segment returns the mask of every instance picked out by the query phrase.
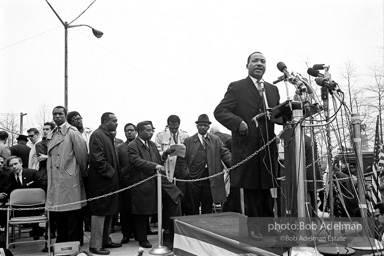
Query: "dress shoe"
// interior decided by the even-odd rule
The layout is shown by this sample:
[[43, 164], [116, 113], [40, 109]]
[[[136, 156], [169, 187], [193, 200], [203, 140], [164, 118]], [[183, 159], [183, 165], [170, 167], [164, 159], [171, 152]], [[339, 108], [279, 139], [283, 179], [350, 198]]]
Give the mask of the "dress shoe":
[[110, 253], [110, 251], [103, 248], [94, 248], [90, 247], [89, 249], [89, 253], [90, 252], [93, 254], [105, 255], [109, 255]]
[[103, 245], [103, 248], [117, 248], [122, 246], [122, 244], [118, 243], [110, 242], [107, 244]]
[[126, 244], [130, 241], [130, 237], [126, 236], [125, 235], [121, 241], [121, 244]]
[[140, 241], [139, 244], [141, 247], [146, 248], [152, 248], [152, 245], [150, 244], [148, 240], [143, 240], [145, 241]]

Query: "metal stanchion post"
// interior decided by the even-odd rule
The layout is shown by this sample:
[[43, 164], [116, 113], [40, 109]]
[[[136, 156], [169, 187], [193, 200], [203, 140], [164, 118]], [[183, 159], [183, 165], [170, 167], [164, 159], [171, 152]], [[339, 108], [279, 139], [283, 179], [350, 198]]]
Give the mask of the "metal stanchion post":
[[162, 220], [162, 180], [161, 182], [162, 176], [161, 174], [158, 170], [157, 175], [157, 193], [158, 201], [157, 199], [158, 205], [158, 246], [150, 250], [149, 253], [155, 255], [168, 255], [172, 252], [168, 247], [164, 246], [163, 245], [163, 241]]

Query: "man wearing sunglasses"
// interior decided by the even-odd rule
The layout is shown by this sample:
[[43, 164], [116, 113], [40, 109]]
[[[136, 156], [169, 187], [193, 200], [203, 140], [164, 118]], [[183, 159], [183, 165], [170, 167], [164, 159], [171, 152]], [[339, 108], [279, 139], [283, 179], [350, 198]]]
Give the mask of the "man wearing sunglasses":
[[36, 149], [35, 147], [36, 143], [40, 141], [40, 132], [35, 128], [31, 128], [27, 130], [28, 136], [28, 138], [32, 144], [31, 150], [29, 156], [28, 168], [38, 170], [39, 168], [39, 162], [37, 158]]

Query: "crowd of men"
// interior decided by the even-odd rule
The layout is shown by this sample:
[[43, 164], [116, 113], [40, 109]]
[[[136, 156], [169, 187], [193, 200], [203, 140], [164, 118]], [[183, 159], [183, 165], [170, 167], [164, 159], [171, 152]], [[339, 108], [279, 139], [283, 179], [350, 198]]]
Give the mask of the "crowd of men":
[[[262, 80], [266, 67], [266, 59], [261, 52], [255, 52], [248, 56], [246, 64], [249, 76], [238, 81], [230, 83], [224, 97], [213, 112], [216, 120], [231, 131], [232, 135], [220, 133], [217, 127], [210, 128], [211, 122], [206, 114], [199, 115], [195, 123], [197, 132], [191, 136], [180, 128], [181, 120], [177, 115], [170, 115], [166, 122], [166, 127], [153, 138], [155, 127], [151, 121], [142, 121], [137, 124], [127, 123], [124, 127], [126, 142], [117, 143], [116, 134], [118, 119], [114, 113], [108, 112], [102, 114], [99, 127], [94, 131], [84, 127], [81, 114], [75, 111], [69, 112], [62, 106], [55, 107], [52, 112], [52, 122], [44, 123], [42, 138], [38, 129], [32, 128], [28, 130], [28, 136], [20, 134], [17, 138], [18, 144], [9, 149], [6, 145], [8, 134], [4, 131], [0, 131], [0, 163], [4, 165], [0, 182], [0, 200], [3, 205], [17, 182], [20, 187], [42, 187], [46, 192], [46, 205], [52, 214], [52, 231], [56, 238], [56, 242], [77, 241], [82, 242], [84, 230], [91, 231], [90, 252], [101, 255], [109, 255], [109, 248], [119, 247], [135, 238], [141, 247], [148, 248], [152, 247], [146, 236], [151, 232], [149, 224], [150, 217], [157, 214], [157, 185], [155, 174], [162, 173], [162, 186], [163, 220], [164, 235], [170, 231], [170, 218], [175, 216], [211, 213], [218, 204], [226, 211], [240, 211], [240, 189], [243, 189], [245, 207], [248, 218], [248, 228], [250, 236], [257, 240], [263, 239], [262, 232], [266, 223], [260, 223], [258, 217], [273, 217], [275, 212], [272, 189], [276, 187], [277, 155], [277, 146], [275, 140], [274, 125], [281, 122], [263, 113], [279, 104], [280, 98], [277, 87]], [[109, 238], [114, 217], [120, 213], [121, 228], [123, 237], [121, 243], [114, 242]], [[231, 171], [230, 182], [221, 175], [207, 178], [237, 164], [236, 170]], [[176, 154], [174, 145], [183, 145], [186, 153], [182, 156]], [[35, 230], [30, 235], [38, 238], [42, 231]], [[258, 150], [257, 155], [247, 161], [242, 161]], [[128, 186], [132, 187], [117, 194], [117, 191]], [[32, 144], [31, 148], [27, 146], [28, 138]], [[260, 116], [255, 125], [254, 116]], [[27, 179], [27, 173], [36, 173]], [[181, 180], [193, 180], [193, 182], [185, 182]], [[87, 201], [90, 197], [96, 199]]]
[[[214, 133], [219, 133], [217, 126], [209, 134], [210, 120], [206, 114], [200, 115], [196, 121], [197, 133], [189, 138], [188, 133], [179, 128], [181, 121], [177, 115], [168, 116], [166, 128], [158, 133], [152, 142], [155, 129], [151, 121], [144, 121], [137, 124], [127, 123], [124, 128], [126, 141], [118, 144], [115, 137], [118, 118], [111, 112], [104, 113], [101, 117], [101, 125], [93, 132], [83, 126], [81, 115], [76, 110], [68, 113], [64, 107], [58, 106], [52, 110], [53, 122], [44, 123], [42, 139], [37, 128], [28, 129], [28, 136], [22, 135], [17, 136], [18, 144], [9, 148], [5, 145], [9, 134], [0, 130], [0, 157], [1, 169], [0, 200], [4, 206], [10, 194], [14, 189], [29, 188], [43, 188], [46, 192], [46, 203], [51, 215], [51, 237], [56, 238], [56, 242], [77, 241], [83, 242], [83, 231], [91, 231], [90, 252], [95, 254], [106, 255], [111, 252], [106, 248], [115, 248], [129, 242], [131, 238], [135, 238], [141, 247], [148, 248], [152, 247], [147, 238], [150, 231], [149, 223], [150, 217], [157, 214], [157, 180], [153, 178], [139, 185], [135, 184], [154, 175], [158, 172], [163, 174], [162, 182], [163, 224], [164, 232], [169, 234], [171, 217], [213, 212], [214, 203], [223, 203], [227, 200], [223, 176], [218, 176], [212, 179], [205, 179], [195, 182], [177, 182], [172, 178], [189, 180], [204, 178], [222, 171], [225, 164], [228, 168], [231, 164], [231, 153], [224, 145], [228, 145], [231, 135], [226, 135], [223, 143]], [[120, 244], [111, 241], [110, 234], [114, 216], [120, 214], [121, 226], [123, 238]], [[175, 156], [171, 145], [185, 145], [185, 157]], [[36, 225], [29, 234], [37, 240], [45, 231]], [[114, 191], [134, 185], [118, 194]], [[5, 218], [3, 214], [0, 225], [5, 226]], [[85, 203], [86, 198], [98, 198]], [[32, 147], [26, 146], [29, 138]], [[113, 193], [104, 198], [107, 193]]]

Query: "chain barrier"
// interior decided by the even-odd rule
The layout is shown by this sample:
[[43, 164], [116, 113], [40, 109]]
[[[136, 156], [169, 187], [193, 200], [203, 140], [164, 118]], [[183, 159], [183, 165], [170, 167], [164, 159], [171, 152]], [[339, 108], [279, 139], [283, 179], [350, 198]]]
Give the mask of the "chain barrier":
[[[103, 198], [119, 193], [137, 186], [153, 178], [157, 177], [157, 173], [151, 176], [132, 185], [103, 195], [87, 199], [75, 202], [47, 207], [20, 208], [14, 208], [13, 210], [19, 211], [42, 210], [51, 210], [63, 207], [79, 204]], [[234, 169], [238, 167], [248, 161], [255, 156], [261, 151], [271, 144], [272, 142], [276, 140], [276, 135], [262, 147], [243, 160], [231, 167], [223, 170], [222, 172], [214, 174], [210, 176], [202, 178], [189, 180], [173, 178], [173, 181], [188, 182], [196, 182], [205, 180], [213, 178], [222, 175], [226, 172], [230, 173], [229, 172]], [[169, 178], [165, 175], [161, 174], [162, 177]], [[4, 208], [0, 209], [1, 210], [9, 210]]]

